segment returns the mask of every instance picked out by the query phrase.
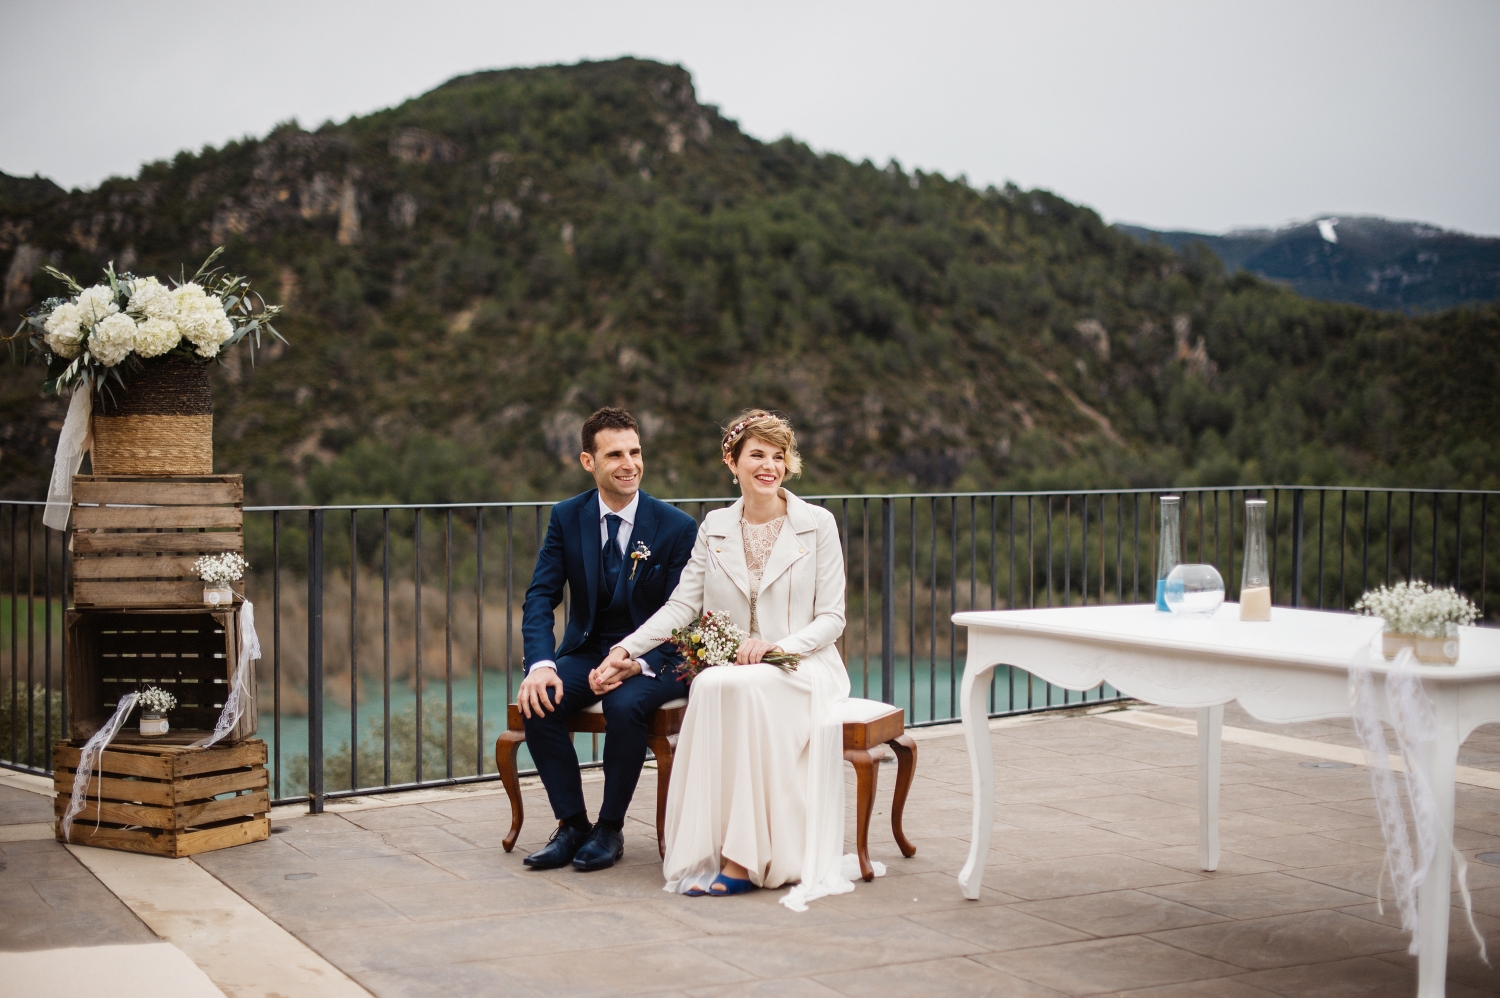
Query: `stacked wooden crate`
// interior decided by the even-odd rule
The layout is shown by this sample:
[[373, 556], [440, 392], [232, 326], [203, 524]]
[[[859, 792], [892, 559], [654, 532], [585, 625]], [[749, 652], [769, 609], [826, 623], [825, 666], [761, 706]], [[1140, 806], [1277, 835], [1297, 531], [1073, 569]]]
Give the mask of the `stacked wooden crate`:
[[75, 606], [129, 607], [134, 606], [173, 607], [202, 606], [202, 584], [192, 566], [202, 554], [243, 553], [243, 483], [240, 475], [158, 478], [114, 476], [74, 476], [72, 567]]
[[[85, 806], [74, 820], [68, 842], [177, 858], [268, 838], [269, 834], [269, 801], [265, 742], [258, 739], [195, 749], [179, 745], [146, 744], [128, 740], [114, 741], [104, 752], [88, 783]], [[54, 747], [55, 811], [59, 819], [58, 838], [62, 838], [60, 819], [69, 802], [79, 762], [80, 744], [70, 741]]]
[[265, 742], [252, 739], [257, 729], [254, 670], [251, 666], [248, 705], [238, 724], [222, 741], [207, 749], [189, 746], [213, 730], [232, 687], [241, 647], [237, 606], [209, 607], [202, 600], [203, 585], [192, 566], [202, 554], [243, 553], [243, 485], [239, 475], [180, 477], [75, 476], [71, 547], [74, 607], [66, 613], [69, 740], [54, 747], [58, 816], [71, 795], [80, 748], [114, 713], [122, 695], [154, 685], [176, 696], [179, 705], [168, 714], [173, 729], [167, 736], [145, 737], [138, 733], [139, 707], [112, 741], [89, 787], [89, 804], [73, 824], [70, 842], [176, 857], [265, 838], [269, 835]]

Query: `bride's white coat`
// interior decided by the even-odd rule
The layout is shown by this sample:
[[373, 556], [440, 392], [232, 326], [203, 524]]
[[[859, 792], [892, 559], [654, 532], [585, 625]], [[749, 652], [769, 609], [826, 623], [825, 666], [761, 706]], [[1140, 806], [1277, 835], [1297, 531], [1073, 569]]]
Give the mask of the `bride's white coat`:
[[[707, 887], [726, 857], [745, 866], [756, 885], [770, 887], [800, 881], [781, 901], [789, 908], [804, 911], [809, 900], [854, 889], [843, 851], [845, 809], [840, 708], [851, 687], [835, 643], [845, 628], [845, 570], [837, 523], [831, 513], [780, 490], [787, 503], [787, 520], [766, 564], [757, 603], [759, 637], [803, 658], [797, 671], [789, 675], [767, 664], [708, 669], [695, 680], [669, 787], [664, 868], [669, 892]], [[750, 583], [741, 530], [743, 499], [704, 517], [691, 559], [667, 603], [621, 645], [635, 658], [655, 647], [706, 609], [726, 614], [747, 633], [750, 625]]]

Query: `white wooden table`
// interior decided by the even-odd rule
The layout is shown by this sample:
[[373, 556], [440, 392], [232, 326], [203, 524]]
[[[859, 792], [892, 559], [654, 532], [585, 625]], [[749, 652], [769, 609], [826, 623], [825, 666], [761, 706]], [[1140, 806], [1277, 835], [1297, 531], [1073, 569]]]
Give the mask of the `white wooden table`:
[[[1217, 818], [1223, 705], [1234, 700], [1259, 720], [1290, 723], [1351, 716], [1347, 678], [1352, 657], [1381, 629], [1379, 620], [1339, 613], [1275, 608], [1271, 623], [1240, 622], [1237, 604], [1226, 603], [1211, 619], [1181, 619], [1143, 605], [956, 613], [952, 620], [968, 629], [967, 660], [962, 683], [961, 711], [973, 782], [975, 805], [969, 858], [958, 878], [966, 898], [978, 898], [993, 825], [995, 790], [987, 707], [991, 675], [997, 664], [1014, 665], [1060, 687], [1090, 690], [1103, 682], [1147, 703], [1198, 710], [1199, 856], [1203, 870], [1215, 870], [1219, 859]], [[1460, 661], [1454, 666], [1420, 666], [1423, 683], [1434, 708], [1439, 730], [1426, 773], [1443, 823], [1442, 843], [1451, 842], [1458, 747], [1478, 725], [1500, 720], [1500, 629], [1462, 628]], [[1450, 900], [1451, 860], [1449, 849], [1440, 847], [1419, 895], [1421, 939], [1418, 998], [1440, 998], [1444, 993]], [[1387, 667], [1377, 660], [1372, 668], [1379, 684]]]

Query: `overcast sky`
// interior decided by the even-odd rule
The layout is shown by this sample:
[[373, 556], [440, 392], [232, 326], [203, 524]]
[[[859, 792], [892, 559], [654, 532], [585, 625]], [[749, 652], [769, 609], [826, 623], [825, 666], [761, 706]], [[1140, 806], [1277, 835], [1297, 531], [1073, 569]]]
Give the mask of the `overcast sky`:
[[681, 64], [693, 73], [699, 96], [763, 140], [791, 134], [819, 150], [968, 177], [971, 182], [1043, 187], [1097, 209], [1107, 220], [1210, 231], [1279, 224], [1320, 214], [1375, 214], [1500, 235], [1500, 1], [1066, 2], [863, 2], [525, 3], [388, 0], [210, 3], [3, 0], [0, 4], [0, 170], [17, 176], [40, 173], [70, 187], [87, 187], [178, 151], [265, 131], [292, 117], [307, 127], [392, 105], [467, 71], [635, 55]]

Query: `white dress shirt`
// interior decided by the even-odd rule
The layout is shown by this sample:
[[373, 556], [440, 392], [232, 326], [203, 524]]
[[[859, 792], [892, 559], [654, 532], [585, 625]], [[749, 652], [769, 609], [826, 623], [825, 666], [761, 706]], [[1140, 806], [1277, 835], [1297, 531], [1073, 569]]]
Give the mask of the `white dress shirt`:
[[[638, 490], [625, 508], [616, 513], [622, 520], [617, 533], [618, 546], [623, 557], [627, 553], [629, 541], [639, 506], [640, 494]], [[596, 499], [599, 511], [601, 549], [608, 540], [608, 529], [607, 516], [613, 512], [601, 498]]]
[[[640, 494], [638, 490], [626, 506], [618, 511], [611, 510], [601, 497], [596, 497], [596, 504], [600, 533], [601, 551], [608, 540], [609, 527], [607, 517], [612, 513], [620, 517], [622, 521], [617, 532], [617, 542], [623, 559], [628, 551], [628, 545], [639, 506]], [[539, 660], [530, 666], [526, 672], [539, 668], [555, 669], [555, 662], [551, 660]], [[655, 678], [655, 674], [643, 659], [639, 661], [643, 674]]]

